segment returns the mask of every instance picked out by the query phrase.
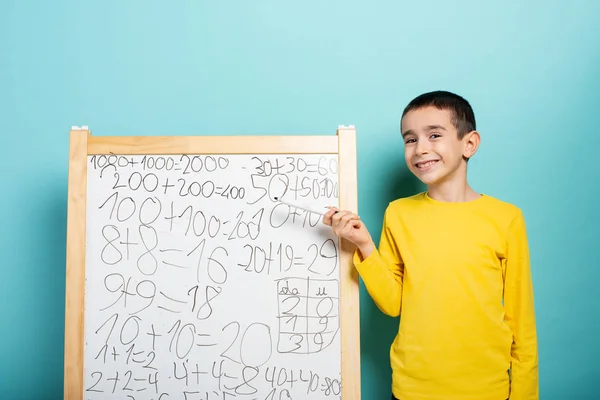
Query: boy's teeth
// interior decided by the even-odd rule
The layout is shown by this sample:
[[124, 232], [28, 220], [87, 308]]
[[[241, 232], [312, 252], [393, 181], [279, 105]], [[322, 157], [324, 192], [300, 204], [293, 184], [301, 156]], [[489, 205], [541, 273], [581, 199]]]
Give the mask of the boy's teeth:
[[424, 163], [419, 163], [418, 162], [417, 167], [422, 168], [428, 167], [429, 166], [436, 162], [434, 159], [433, 161], [429, 161]]

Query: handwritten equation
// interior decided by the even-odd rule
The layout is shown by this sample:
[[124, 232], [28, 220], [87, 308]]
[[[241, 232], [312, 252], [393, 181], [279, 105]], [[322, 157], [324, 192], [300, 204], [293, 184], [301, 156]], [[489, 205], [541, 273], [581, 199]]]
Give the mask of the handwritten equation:
[[339, 302], [339, 242], [321, 222], [322, 216], [275, 201], [276, 197], [319, 210], [338, 203], [337, 157], [328, 155], [235, 155], [219, 156], [195, 155], [162, 156], [96, 155], [88, 157], [85, 312], [84, 399], [185, 400], [241, 399], [258, 400], [341, 398], [341, 378]]

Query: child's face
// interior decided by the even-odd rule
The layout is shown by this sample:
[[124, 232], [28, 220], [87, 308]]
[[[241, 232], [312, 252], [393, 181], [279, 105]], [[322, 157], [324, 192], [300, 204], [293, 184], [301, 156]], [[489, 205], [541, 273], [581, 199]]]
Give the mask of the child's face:
[[462, 156], [471, 157], [471, 134], [467, 134], [463, 139], [459, 139], [457, 131], [451, 120], [451, 113], [446, 110], [440, 110], [434, 107], [426, 107], [408, 112], [402, 120], [401, 129], [405, 144], [405, 160], [410, 171], [424, 183], [429, 186], [452, 180], [456, 178], [465, 178], [466, 170], [466, 163]]

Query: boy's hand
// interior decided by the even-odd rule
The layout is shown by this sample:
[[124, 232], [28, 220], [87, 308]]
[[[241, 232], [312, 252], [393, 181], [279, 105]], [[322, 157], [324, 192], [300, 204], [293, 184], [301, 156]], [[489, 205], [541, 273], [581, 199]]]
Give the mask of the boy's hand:
[[348, 211], [339, 210], [333, 207], [328, 207], [331, 209], [323, 216], [323, 223], [326, 225], [331, 226], [334, 234], [353, 243], [357, 246], [364, 257], [368, 257], [375, 248], [371, 236], [363, 222], [361, 221], [359, 216]]

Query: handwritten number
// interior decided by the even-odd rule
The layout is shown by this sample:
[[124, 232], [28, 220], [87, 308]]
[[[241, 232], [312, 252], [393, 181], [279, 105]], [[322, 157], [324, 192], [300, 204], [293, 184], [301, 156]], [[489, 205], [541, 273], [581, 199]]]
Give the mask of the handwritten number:
[[308, 270], [314, 273], [316, 273], [318, 272], [312, 269], [312, 268], [317, 259], [318, 255], [318, 247], [316, 244], [312, 244], [308, 249], [309, 253], [314, 247], [314, 256], [312, 259], [312, 260], [309, 265]]
[[179, 161], [181, 162], [182, 161], [185, 159], [186, 160], [186, 164], [184, 170], [183, 169], [183, 174], [187, 174], [191, 173], [187, 170], [189, 169], [191, 160], [189, 156], [185, 155], [182, 155]]
[[[139, 322], [142, 320], [137, 316], [130, 316], [124, 323], [121, 330], [120, 337], [120, 342], [124, 345], [128, 345], [132, 343], [136, 340], [139, 335]], [[125, 333], [128, 326], [129, 321], [134, 321], [135, 323], [135, 331], [130, 340], [126, 340], [123, 338]]]
[[253, 247], [249, 244], [245, 244], [243, 247], [243, 249], [249, 248], [249, 254], [248, 261], [246, 264], [242, 264], [238, 263], [238, 266], [245, 267], [244, 269], [249, 272], [251, 272], [250, 267], [250, 265], [253, 259], [253, 256], [254, 252]]
[[[194, 345], [194, 338], [196, 334], [196, 329], [194, 325], [190, 323], [183, 325], [180, 330], [181, 320], [178, 320], [168, 332], [173, 334], [172, 335], [169, 347], [169, 351], [173, 353], [173, 347], [175, 348], [174, 351], [178, 358], [183, 359], [188, 356], [192, 349]], [[179, 350], [181, 336], [184, 331], [190, 332], [191, 336], [189, 347], [182, 356], [180, 353]]]
[[338, 395], [341, 393], [341, 383], [336, 379], [332, 379], [328, 377], [325, 377], [325, 385], [324, 383], [325, 388], [324, 392], [327, 397], [331, 394]]
[[[227, 270], [222, 263], [215, 258], [215, 254], [218, 250], [222, 250], [225, 254], [225, 256], [229, 256], [227, 250], [223, 247], [216, 247], [212, 252], [208, 259], [207, 272], [209, 277], [214, 283], [219, 285], [224, 284], [227, 280], [228, 275]], [[215, 264], [218, 266], [213, 268]], [[221, 277], [218, 276], [221, 275]]]
[[106, 241], [106, 243], [101, 253], [101, 258], [104, 263], [110, 265], [115, 265], [123, 259], [123, 255], [121, 251], [116, 246], [114, 243], [116, 241], [121, 237], [120, 233], [118, 229], [115, 225], [108, 225], [103, 227], [102, 231], [102, 235]]
[[294, 343], [295, 347], [292, 349], [287, 352], [294, 352], [301, 348], [301, 344], [303, 340], [304, 339], [302, 335], [297, 334], [293, 334], [290, 338], [290, 340], [295, 339], [293, 338], [297, 339]]
[[238, 229], [241, 222], [241, 220], [243, 216], [243, 211], [242, 211], [238, 213], [236, 217], [237, 221], [228, 238], [229, 240], [234, 239], [233, 235], [235, 234]]
[[[332, 267], [329, 272], [326, 273], [327, 276], [331, 275], [335, 270], [337, 266], [338, 258], [338, 253], [336, 243], [331, 239], [327, 239], [320, 248], [319, 252], [320, 256], [326, 259], [333, 259], [333, 263]], [[326, 250], [332, 254], [325, 253]]]
[[313, 267], [319, 256], [325, 259], [332, 259], [333, 262], [332, 266], [328, 272], [321, 272], [325, 275], [329, 276], [336, 270], [338, 261], [338, 252], [336, 244], [332, 239], [326, 239], [320, 247], [316, 244], [311, 244], [308, 249], [309, 253], [310, 252], [314, 251], [314, 256], [311, 261], [308, 268], [309, 271], [318, 274], [322, 273], [318, 271]]
[[184, 197], [188, 195], [188, 193], [183, 193], [183, 190], [185, 186], [186, 180], [182, 178], [180, 178], [179, 177], [178, 182], [182, 182], [179, 192], [179, 196]]
[[126, 185], [124, 184], [118, 185], [120, 178], [120, 176], [118, 172], [115, 172], [113, 176], [116, 178], [114, 185], [113, 185], [112, 189], [115, 190], [119, 188], [126, 187]]
[[86, 389], [86, 391], [93, 392], [103, 392], [102, 390], [94, 389], [100, 382], [102, 378], [103, 375], [102, 372], [97, 371], [90, 374], [93, 378], [95, 375], [99, 375], [99, 376], [96, 382], [90, 387]]
[[128, 388], [128, 384], [129, 386], [133, 373], [132, 375], [132, 371], [130, 371], [130, 370], [126, 372], [125, 375], [129, 375], [129, 377], [125, 385], [122, 390], [126, 391], [125, 390], [131, 391], [134, 389]]
[[113, 219], [112, 218], [115, 208], [119, 194], [119, 192], [115, 192], [110, 196], [109, 196], [105, 202], [97, 208], [101, 209], [108, 203], [110, 199], [114, 197], [114, 199], [112, 207], [109, 215], [109, 219]]
[[255, 204], [265, 197], [267, 195], [268, 191], [265, 187], [258, 185], [258, 182], [256, 182], [257, 177], [258, 178], [266, 179], [265, 178], [260, 176], [261, 175], [253, 174], [250, 176], [252, 187], [255, 189], [260, 190], [261, 194], [256, 200], [247, 202], [247, 204], [251, 205]]
[[103, 359], [104, 365], [106, 362], [107, 353], [108, 349], [108, 345], [106, 343], [101, 349], [95, 358], [96, 360], [100, 358], [100, 357], [103, 352]]
[[[240, 359], [243, 365], [254, 368], [258, 371], [258, 368], [267, 363], [270, 359], [272, 355], [272, 339], [269, 326], [262, 323], [251, 323], [246, 329], [240, 341]], [[269, 340], [258, 340], [261, 336]]]
[[[198, 263], [196, 265], [196, 278], [198, 283], [200, 282], [201, 268], [202, 257], [204, 250], [206, 239], [203, 239], [196, 247], [187, 254], [188, 258], [195, 250], [199, 249]], [[195, 308], [195, 304], [194, 307], [192, 308]]]
[[[146, 225], [150, 225], [156, 221], [159, 217], [162, 211], [162, 204], [158, 197], [149, 197], [140, 205], [139, 219], [141, 224]], [[149, 200], [157, 209], [155, 211], [155, 215], [152, 215], [149, 219], [143, 218], [144, 213], [143, 212], [144, 208]]]
[[190, 292], [194, 291], [193, 299], [192, 312], [194, 311], [196, 306], [197, 296], [199, 286], [197, 285], [193, 287], [186, 293], [190, 296]]
[[154, 351], [150, 351], [148, 354], [148, 356], [149, 358], [151, 355], [151, 359], [147, 362], [147, 364], [142, 367], [145, 368], [156, 370], [156, 368], [151, 366], [150, 366], [154, 360], [155, 358], [155, 353]]
[[320, 333], [318, 333], [313, 336], [313, 340], [314, 344], [318, 345], [320, 347], [314, 352], [318, 352], [322, 350], [324, 344], [324, 340], [322, 334]]
[[279, 256], [280, 271], [285, 272], [287, 272], [293, 266], [294, 260], [293, 248], [291, 246], [287, 245], [285, 246], [285, 255], [289, 262], [289, 264], [285, 270], [283, 268], [283, 253], [282, 248], [283, 250], [283, 244], [280, 244], [277, 250], [277, 253]]
[[[215, 297], [221, 293], [221, 288], [215, 288], [211, 286], [207, 286], [205, 294], [206, 299], [205, 303], [201, 305], [197, 312], [196, 317], [200, 320], [206, 320], [212, 315], [213, 309], [210, 303]], [[209, 292], [213, 292], [212, 297]]]
[[107, 336], [105, 340], [105, 344], [107, 344], [114, 329], [116, 325], [117, 321], [119, 317], [118, 313], [115, 313], [108, 318], [95, 332], [95, 334], [99, 334], [98, 333], [109, 321], [113, 320], [112, 325]]
[[[235, 394], [246, 395], [256, 394], [258, 390], [254, 387], [250, 385], [250, 382], [254, 380], [259, 374], [259, 368], [245, 366], [242, 371], [242, 375], [243, 383], [237, 386], [235, 390]], [[248, 375], [246, 375], [250, 370], [253, 375], [248, 379]], [[248, 389], [244, 389], [245, 386]]]
[[[114, 274], [109, 274], [105, 276], [104, 281], [104, 286], [107, 291], [114, 293], [120, 292], [121, 293], [117, 299], [112, 303], [104, 308], [100, 309], [101, 312], [115, 305], [123, 296], [128, 294], [125, 285], [125, 279], [122, 275], [117, 273], [112, 273]], [[110, 282], [114, 281], [113, 277], [118, 277], [117, 281], [121, 284], [115, 288]], [[116, 319], [115, 322], [116, 324]], [[114, 329], [114, 324], [113, 327]]]
[[176, 335], [175, 337], [177, 330], [178, 332], [179, 327], [181, 324], [181, 320], [177, 320], [173, 326], [168, 332], [169, 333], [173, 332], [169, 347], [169, 351], [172, 351], [172, 348], [175, 341]]
[[[139, 270], [142, 274], [147, 275], [153, 275], [157, 271], [158, 265], [158, 261], [152, 252], [158, 245], [158, 236], [156, 231], [153, 227], [144, 225], [140, 225], [139, 230], [139, 234], [141, 238], [143, 246], [147, 250], [138, 258], [137, 265]], [[142, 260], [148, 258], [149, 256], [151, 260], [149, 269], [147, 266], [141, 265]], [[151, 236], [150, 241], [150, 246], [148, 243], [148, 236]]]
[[237, 339], [239, 335], [240, 329], [240, 325], [238, 322], [234, 321], [225, 326], [222, 330], [222, 332], [226, 332], [225, 331], [229, 326], [233, 326], [235, 330], [235, 336], [228, 347], [221, 353], [221, 356], [226, 358], [238, 364], [240, 364], [240, 362], [234, 359], [227, 355], [226, 354], [232, 347]]
[[[189, 323], [182, 327], [177, 336], [177, 342], [175, 350], [175, 352], [178, 358], [183, 359], [188, 356], [192, 349], [194, 345], [194, 337], [196, 334], [196, 329], [194, 325]], [[191, 338], [189, 346], [187, 350], [181, 355], [179, 351], [179, 345], [182, 333], [183, 333], [185, 329], [186, 332], [190, 332], [191, 336]]]
[[265, 174], [263, 166], [263, 163], [261, 159], [255, 156], [254, 156], [250, 159], [257, 162], [258, 164], [259, 165], [255, 166], [255, 169], [258, 173], [258, 175], [263, 175]]
[[300, 298], [297, 296], [291, 296], [286, 298], [281, 302], [284, 303], [291, 299], [291, 300], [295, 300], [295, 303], [289, 308], [285, 311], [282, 312], [282, 314], [286, 315], [290, 315], [290, 311], [292, 311], [300, 302]]
[[[136, 288], [136, 292], [138, 296], [144, 299], [149, 300], [149, 303], [144, 307], [137, 311], [129, 314], [132, 315], [137, 314], [151, 306], [153, 302], [156, 295], [156, 285], [152, 281], [148, 280], [143, 280], [137, 284]], [[145, 294], [140, 291], [142, 285], [151, 286], [149, 290], [152, 294]]]

